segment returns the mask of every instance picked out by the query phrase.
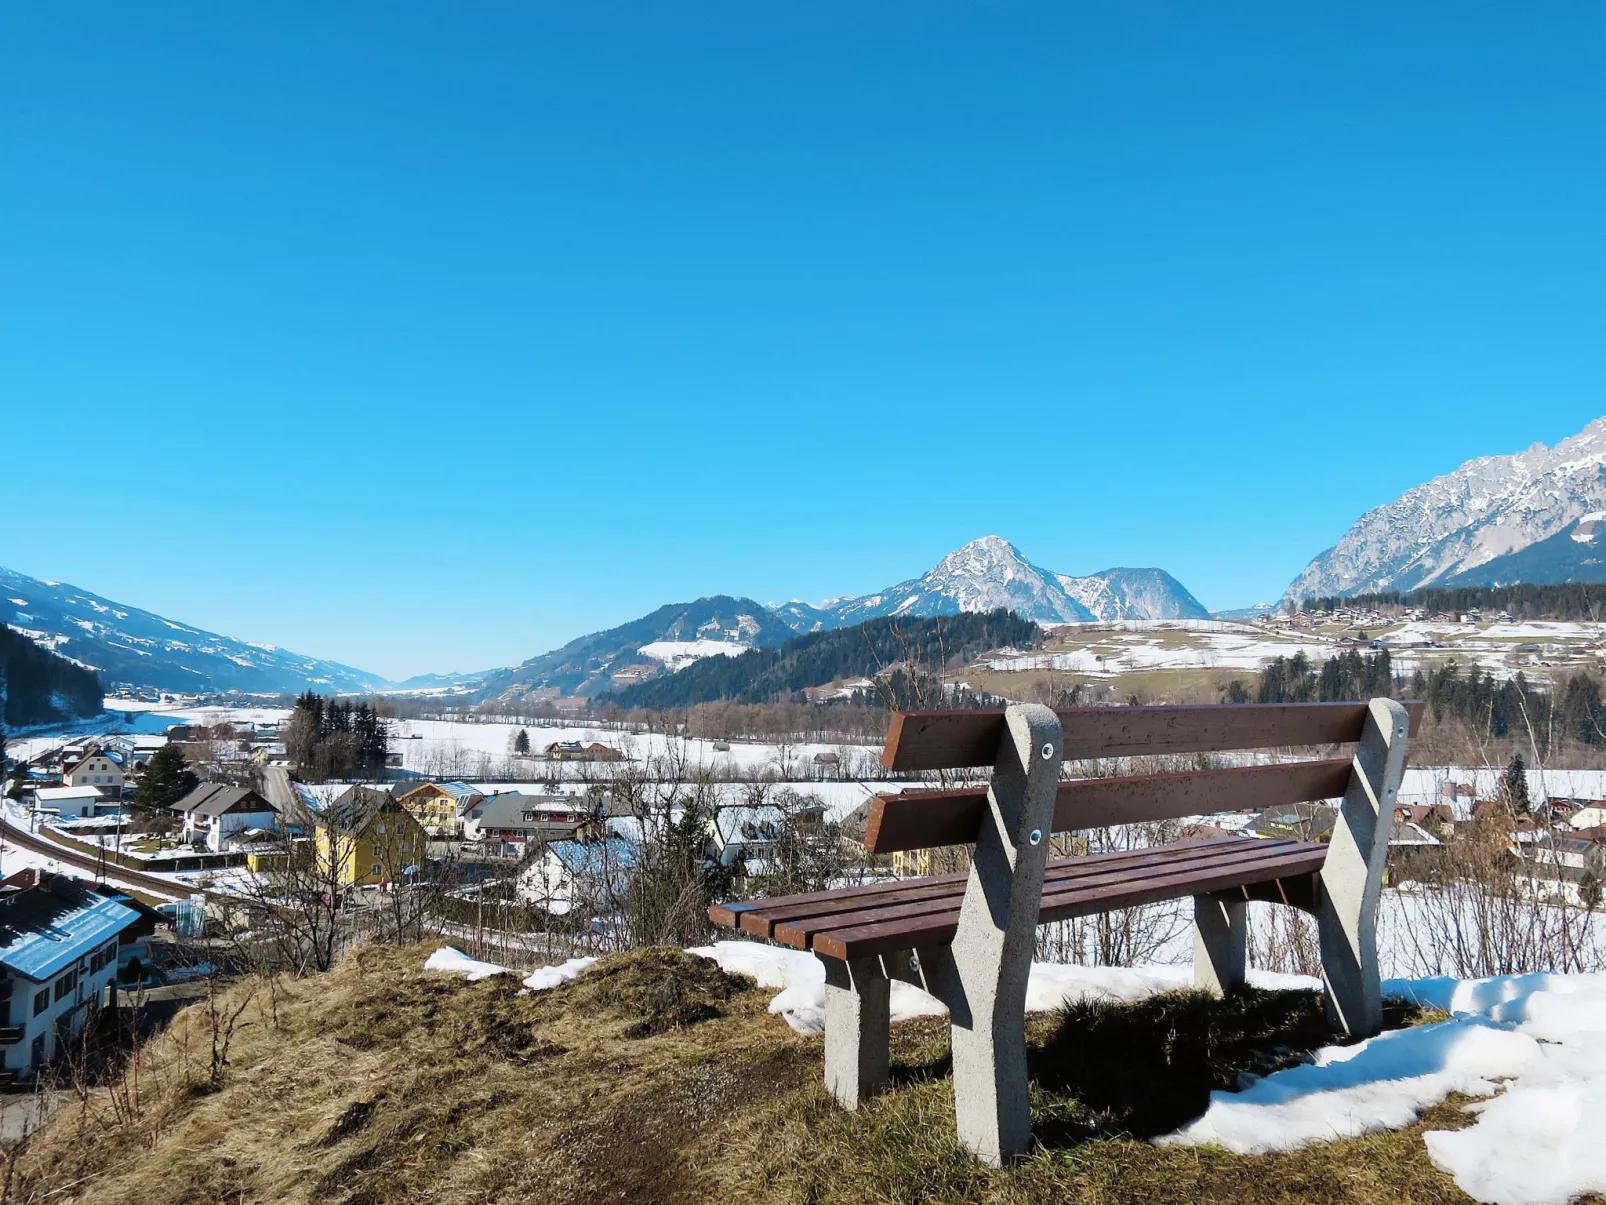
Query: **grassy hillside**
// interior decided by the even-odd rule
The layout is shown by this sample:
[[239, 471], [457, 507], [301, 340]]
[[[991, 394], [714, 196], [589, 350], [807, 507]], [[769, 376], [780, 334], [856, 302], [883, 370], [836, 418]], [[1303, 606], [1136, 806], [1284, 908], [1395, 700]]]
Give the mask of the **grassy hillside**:
[[1031, 1020], [1033, 1112], [1042, 1149], [1027, 1162], [1002, 1172], [983, 1169], [954, 1145], [946, 1026], [933, 1018], [894, 1026], [893, 1057], [900, 1089], [851, 1115], [834, 1107], [821, 1087], [821, 1039], [798, 1035], [765, 1011], [771, 993], [676, 950], [647, 951], [608, 959], [565, 986], [532, 997], [508, 976], [476, 983], [422, 970], [425, 950], [363, 949], [327, 976], [233, 989], [218, 1002], [223, 1016], [243, 1005], [225, 1066], [212, 1084], [208, 1005], [191, 1006], [141, 1061], [134, 1111], [130, 1076], [117, 1094], [101, 1091], [64, 1108], [11, 1167], [9, 1200], [144, 1205], [211, 1202], [402, 1203], [657, 1201], [672, 1202], [1133, 1202], [1440, 1202], [1468, 1200], [1424, 1156], [1420, 1129], [1458, 1127], [1468, 1118], [1446, 1105], [1420, 1126], [1268, 1157], [1238, 1157], [1216, 1150], [1154, 1147], [1142, 1141], [1201, 1112], [1210, 1089], [1235, 1084], [1240, 1071], [1265, 1072], [1328, 1040], [1313, 993], [1252, 993], [1225, 1003], [1182, 992], [1133, 1005], [1078, 1006]]
[[854, 626], [795, 637], [774, 648], [755, 648], [736, 657], [708, 657], [671, 675], [657, 677], [609, 696], [622, 707], [675, 708], [719, 700], [752, 703], [782, 702], [801, 690], [841, 679], [872, 676], [911, 654], [921, 666], [933, 670], [970, 660], [979, 653], [1007, 646], [1028, 647], [1040, 642], [1043, 632], [1036, 624], [1004, 610], [932, 618], [874, 619]]

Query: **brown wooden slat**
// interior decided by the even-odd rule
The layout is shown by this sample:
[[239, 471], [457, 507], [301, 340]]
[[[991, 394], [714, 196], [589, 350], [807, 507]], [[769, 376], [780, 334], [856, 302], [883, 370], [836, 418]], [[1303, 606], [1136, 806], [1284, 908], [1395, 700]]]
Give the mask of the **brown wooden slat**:
[[[1307, 704], [1233, 704], [1180, 706], [1071, 708], [1058, 711], [1064, 730], [1064, 759], [1072, 759], [1352, 743], [1359, 741], [1368, 707], [1367, 703], [1311, 703]], [[882, 757], [883, 765], [897, 772], [993, 765], [1005, 728], [1003, 710], [899, 712], [893, 715]], [[1412, 737], [1418, 733], [1423, 712], [1421, 701], [1405, 701]]]
[[[1309, 874], [1319, 869], [1326, 857], [1326, 846], [1298, 845], [1291, 850], [1263, 860], [1223, 859], [1172, 874], [1044, 896], [1039, 914], [1039, 923], [1198, 894], [1208, 894], [1248, 883], [1267, 882], [1281, 877]], [[877, 922], [815, 934], [811, 947], [817, 952], [836, 958], [862, 957], [951, 942], [960, 916], [956, 910]]]
[[[1276, 851], [1267, 847], [1272, 843], [1241, 838], [1233, 843], [1243, 849], [1208, 851], [1193, 847], [1164, 847], [1189, 855], [1142, 867], [1098, 865], [1105, 860], [1102, 855], [1077, 860], [1083, 864], [1080, 874], [1044, 883], [1043, 899], [1069, 891], [1089, 891], [1101, 885], [1127, 884], [1206, 865], [1238, 864], [1255, 865], [1290, 849], [1295, 843], [1279, 840]], [[923, 916], [957, 914], [963, 901], [963, 893], [935, 896], [903, 902], [866, 902], [856, 909], [796, 918], [776, 923], [770, 936], [774, 941], [799, 949], [809, 949], [810, 939], [821, 933], [841, 931], [866, 925], [916, 919]]]
[[1238, 811], [1260, 811], [1272, 807], [1342, 796], [1347, 791], [1352, 771], [1352, 758], [1106, 779], [1087, 779], [1061, 783], [1057, 791], [1054, 826], [1059, 831], [1178, 818], [1183, 815]]
[[[857, 887], [717, 904], [707, 911], [711, 922], [749, 932], [761, 937], [769, 937], [775, 920], [810, 915], [815, 907], [830, 912], [832, 902], [846, 900], [883, 902], [889, 896], [901, 897], [912, 892], [911, 898], [919, 898], [930, 889], [947, 890], [961, 896], [969, 877], [967, 872], [880, 882]], [[1044, 879], [1051, 880], [1094, 857], [1111, 864], [1137, 864], [1165, 858], [1172, 846], [1159, 846], [1050, 860]], [[1197, 846], [1216, 845], [1243, 838], [1217, 838], [1192, 844]]]
[[[1269, 807], [1342, 796], [1347, 788], [1352, 762], [1348, 758], [1117, 778], [1071, 780], [1058, 784], [1053, 830], [1064, 831], [1227, 811], [1259, 811]], [[974, 842], [987, 807], [986, 788], [968, 788], [957, 790], [902, 793], [873, 799], [865, 839], [865, 850], [875, 854]]]
[[[912, 885], [906, 890], [873, 894], [853, 889], [820, 893], [803, 901], [746, 912], [740, 917], [742, 931], [807, 949], [803, 934], [843, 926], [848, 914], [880, 914], [911, 915], [918, 911], [940, 911], [959, 907], [969, 881], [967, 875], [909, 881]], [[1191, 863], [1216, 856], [1222, 846], [1264, 847], [1293, 845], [1285, 839], [1273, 842], [1241, 838], [1227, 838], [1209, 842], [1160, 846], [1062, 859], [1050, 863], [1045, 873], [1044, 892], [1061, 889], [1068, 882], [1120, 874], [1153, 873], [1156, 866]]]

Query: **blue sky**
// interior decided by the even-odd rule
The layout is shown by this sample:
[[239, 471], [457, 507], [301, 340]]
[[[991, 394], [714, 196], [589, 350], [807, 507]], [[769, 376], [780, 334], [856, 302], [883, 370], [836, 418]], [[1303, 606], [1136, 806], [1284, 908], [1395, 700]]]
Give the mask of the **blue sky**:
[[1557, 440], [1605, 413], [1606, 10], [1594, 4], [1388, 6], [747, 3], [736, 4], [9, 5], [0, 19], [0, 384], [9, 435], [0, 563], [222, 631], [396, 675], [507, 664], [669, 601], [722, 591], [766, 599], [861, 593], [916, 574], [971, 537], [999, 532], [1037, 563], [1064, 572], [1159, 564], [1215, 608], [1269, 599], [1366, 509], [1469, 458]]

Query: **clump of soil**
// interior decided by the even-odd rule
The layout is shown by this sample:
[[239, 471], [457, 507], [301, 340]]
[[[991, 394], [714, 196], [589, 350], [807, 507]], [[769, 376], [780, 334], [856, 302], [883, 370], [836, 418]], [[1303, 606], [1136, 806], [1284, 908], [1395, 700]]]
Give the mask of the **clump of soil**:
[[553, 1004], [570, 1010], [591, 1008], [631, 1022], [624, 1031], [624, 1037], [647, 1037], [690, 1026], [725, 1015], [723, 1005], [739, 994], [755, 990], [752, 980], [724, 972], [716, 963], [671, 947], [657, 947], [609, 958], [553, 992]]

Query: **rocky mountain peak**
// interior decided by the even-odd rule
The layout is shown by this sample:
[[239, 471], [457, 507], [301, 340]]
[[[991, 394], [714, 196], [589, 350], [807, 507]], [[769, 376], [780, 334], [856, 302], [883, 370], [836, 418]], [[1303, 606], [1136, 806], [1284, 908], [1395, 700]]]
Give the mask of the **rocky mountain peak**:
[[1606, 507], [1606, 420], [1603, 416], [1550, 448], [1540, 442], [1519, 453], [1470, 459], [1455, 470], [1407, 491], [1394, 501], [1367, 512], [1331, 548], [1315, 558], [1291, 584], [1284, 598], [1297, 603], [1305, 597], [1450, 584], [1489, 584], [1499, 581], [1574, 581], [1581, 568], [1545, 553], [1513, 562], [1508, 559], [1557, 536], [1588, 513]]

